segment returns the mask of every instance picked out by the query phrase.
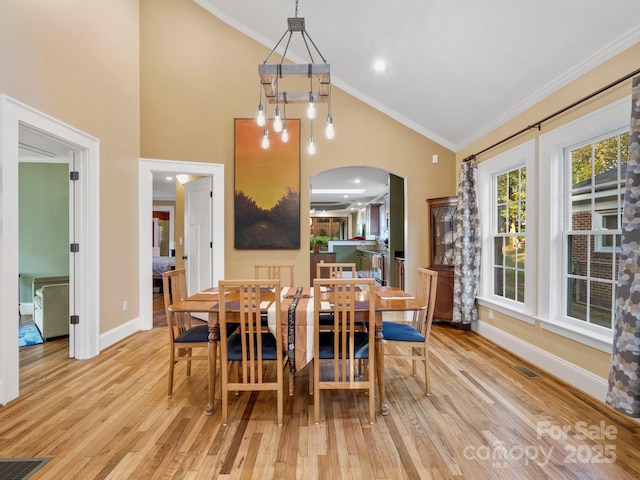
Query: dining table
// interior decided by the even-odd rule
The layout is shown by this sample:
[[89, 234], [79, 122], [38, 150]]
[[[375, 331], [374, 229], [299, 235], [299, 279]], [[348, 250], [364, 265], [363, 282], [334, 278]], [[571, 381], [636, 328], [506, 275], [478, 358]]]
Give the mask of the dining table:
[[[314, 335], [313, 330], [313, 287], [285, 287], [281, 289], [281, 319], [283, 342], [289, 356], [290, 374], [293, 375], [312, 360]], [[375, 286], [375, 345], [374, 349], [379, 407], [381, 415], [389, 414], [389, 406], [385, 400], [384, 367], [384, 341], [382, 331], [384, 312], [406, 312], [426, 309], [427, 305], [399, 288], [387, 286]], [[212, 415], [214, 411], [215, 384], [217, 353], [220, 332], [218, 315], [219, 307], [219, 292], [217, 286], [199, 292], [169, 306], [170, 311], [175, 312], [208, 313], [209, 338], [208, 351], [208, 402], [205, 408], [205, 415]], [[275, 301], [275, 293], [263, 292], [261, 296], [261, 308], [271, 323], [275, 317], [269, 311], [273, 312]], [[324, 289], [321, 293], [321, 312], [331, 313], [332, 291]], [[225, 294], [225, 309], [233, 311], [233, 305], [238, 303], [238, 296], [231, 291]], [[367, 287], [363, 287], [363, 299], [367, 294]], [[362, 306], [363, 312], [369, 309]]]

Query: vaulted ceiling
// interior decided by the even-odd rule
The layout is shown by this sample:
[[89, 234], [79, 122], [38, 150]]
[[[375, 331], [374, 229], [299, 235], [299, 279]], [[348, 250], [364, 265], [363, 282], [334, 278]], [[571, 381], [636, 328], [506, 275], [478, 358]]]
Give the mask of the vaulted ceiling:
[[[333, 84], [451, 150], [457, 151], [571, 81], [640, 40], [640, 0], [538, 0], [534, 2], [507, 0], [324, 0], [320, 1], [302, 0], [193, 0], [217, 17], [272, 49], [287, 29], [287, 17], [294, 17], [297, 3], [299, 17], [305, 17], [306, 30], [330, 65]], [[309, 63], [303, 42], [292, 40], [287, 55], [294, 62]], [[377, 60], [385, 61], [386, 69], [379, 73], [373, 68]], [[339, 111], [334, 111], [336, 130], [340, 128]], [[629, 65], [629, 72], [639, 67], [640, 60], [637, 65]]]

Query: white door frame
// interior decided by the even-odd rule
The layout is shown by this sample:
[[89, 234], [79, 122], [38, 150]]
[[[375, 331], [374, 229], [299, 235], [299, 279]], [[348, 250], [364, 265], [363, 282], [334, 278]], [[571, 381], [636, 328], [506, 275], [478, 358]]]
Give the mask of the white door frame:
[[0, 234], [0, 404], [5, 404], [19, 396], [19, 363], [17, 310], [19, 261], [18, 174], [18, 146], [20, 125], [26, 125], [66, 144], [75, 152], [77, 170], [80, 174], [77, 203], [72, 220], [76, 228], [76, 240], [80, 245], [80, 252], [75, 255], [76, 267], [75, 290], [70, 299], [81, 322], [75, 327], [76, 345], [74, 356], [78, 359], [87, 359], [99, 354], [100, 299], [99, 198], [99, 140], [5, 95], [0, 95], [0, 217], [2, 224]]
[[153, 202], [153, 173], [180, 173], [207, 176], [211, 176], [213, 180], [213, 208], [212, 212], [213, 238], [213, 275], [214, 285], [220, 279], [224, 278], [224, 164], [219, 164], [140, 158], [139, 164], [139, 280], [140, 329], [145, 330], [153, 329], [153, 292], [152, 265], [151, 226], [151, 222], [146, 220], [152, 218]]

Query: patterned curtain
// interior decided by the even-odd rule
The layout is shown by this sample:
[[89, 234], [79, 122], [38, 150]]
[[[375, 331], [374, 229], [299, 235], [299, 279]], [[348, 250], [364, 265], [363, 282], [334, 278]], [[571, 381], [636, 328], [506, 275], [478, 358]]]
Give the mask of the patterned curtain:
[[609, 384], [607, 403], [620, 412], [635, 418], [640, 418], [640, 202], [640, 77], [633, 78], [631, 123], [629, 143], [629, 151], [622, 223], [621, 250], [619, 264], [619, 274], [613, 348], [609, 374]]
[[476, 300], [480, 270], [480, 228], [478, 214], [477, 191], [477, 165], [474, 157], [462, 163], [458, 185], [458, 201], [455, 219], [456, 233], [454, 248], [454, 290], [453, 323], [470, 324], [478, 319]]

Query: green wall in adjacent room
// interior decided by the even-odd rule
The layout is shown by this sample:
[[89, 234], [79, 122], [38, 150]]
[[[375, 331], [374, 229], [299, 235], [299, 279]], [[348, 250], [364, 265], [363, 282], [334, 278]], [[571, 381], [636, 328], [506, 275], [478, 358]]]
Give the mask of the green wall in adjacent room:
[[69, 166], [65, 163], [42, 163], [20, 162], [19, 167], [19, 261], [20, 283], [20, 302], [28, 303], [32, 302], [32, 280], [34, 276], [56, 276], [69, 274]]

